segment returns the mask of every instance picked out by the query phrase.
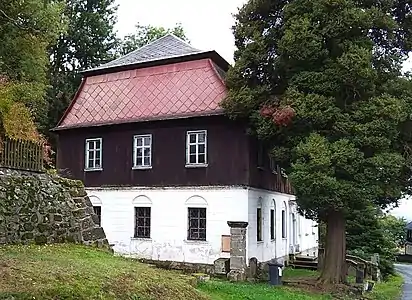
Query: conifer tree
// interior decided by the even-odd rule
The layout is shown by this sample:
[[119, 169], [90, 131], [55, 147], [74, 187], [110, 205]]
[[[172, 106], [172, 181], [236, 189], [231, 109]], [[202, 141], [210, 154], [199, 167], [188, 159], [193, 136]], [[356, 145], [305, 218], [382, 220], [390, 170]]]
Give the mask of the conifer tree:
[[345, 258], [346, 250], [345, 230], [347, 217], [354, 211], [364, 209], [373, 203], [382, 207], [395, 202], [406, 192], [410, 191], [411, 159], [410, 155], [411, 127], [411, 105], [410, 80], [401, 74], [401, 67], [412, 47], [412, 16], [410, 12], [412, 1], [390, 0], [379, 1], [359, 0], [250, 0], [236, 14], [236, 23], [233, 29], [236, 43], [235, 64], [227, 74], [229, 94], [223, 105], [230, 117], [247, 120], [254, 134], [271, 145], [271, 154], [281, 167], [285, 168], [295, 190], [300, 212], [308, 218], [325, 222], [327, 229], [325, 251], [325, 263], [319, 281], [326, 284], [346, 282]]

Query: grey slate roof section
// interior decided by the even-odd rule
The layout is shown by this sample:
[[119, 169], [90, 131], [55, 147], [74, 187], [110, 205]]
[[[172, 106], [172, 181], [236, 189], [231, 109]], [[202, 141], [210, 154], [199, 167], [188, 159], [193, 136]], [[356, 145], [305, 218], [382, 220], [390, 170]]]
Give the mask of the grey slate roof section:
[[141, 63], [176, 57], [184, 56], [192, 54], [205, 52], [207, 51], [202, 51], [191, 46], [191, 45], [172, 34], [168, 34], [146, 45], [123, 56], [119, 58], [92, 69], [86, 70], [89, 71], [100, 70], [115, 67], [124, 66]]
[[412, 230], [412, 222], [411, 222], [407, 224], [405, 228], [408, 230]]

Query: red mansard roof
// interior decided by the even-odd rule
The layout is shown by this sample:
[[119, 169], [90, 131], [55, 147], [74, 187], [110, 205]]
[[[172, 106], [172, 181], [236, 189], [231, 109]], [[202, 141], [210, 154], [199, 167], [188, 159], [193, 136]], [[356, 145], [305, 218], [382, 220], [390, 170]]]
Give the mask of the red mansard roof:
[[[71, 104], [55, 129], [59, 130], [80, 127], [85, 127], [143, 121], [168, 119], [221, 114], [223, 110], [218, 106], [226, 95], [226, 88], [222, 78], [223, 72], [212, 60], [206, 57], [191, 57], [178, 63], [176, 60], [160, 62], [154, 62], [154, 66], [141, 66], [131, 63], [128, 69], [107, 69], [106, 73], [90, 73], [84, 79]], [[176, 43], [180, 42], [172, 37], [157, 40], [163, 43], [169, 39]], [[153, 42], [158, 49], [160, 43]], [[146, 53], [150, 49], [150, 45], [145, 48]]]

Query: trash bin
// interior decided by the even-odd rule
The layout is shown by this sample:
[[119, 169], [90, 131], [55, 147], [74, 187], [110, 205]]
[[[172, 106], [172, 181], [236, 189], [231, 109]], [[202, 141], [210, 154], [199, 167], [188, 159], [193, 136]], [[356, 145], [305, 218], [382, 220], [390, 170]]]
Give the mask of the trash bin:
[[275, 261], [272, 261], [268, 263], [269, 269], [269, 281], [270, 285], [281, 285], [282, 283], [282, 270], [283, 264], [279, 263]]

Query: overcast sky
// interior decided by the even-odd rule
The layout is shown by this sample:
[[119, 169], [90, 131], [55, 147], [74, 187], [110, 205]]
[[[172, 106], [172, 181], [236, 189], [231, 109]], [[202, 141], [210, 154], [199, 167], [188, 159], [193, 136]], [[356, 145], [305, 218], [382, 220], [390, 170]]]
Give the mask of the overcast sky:
[[[123, 36], [134, 31], [134, 25], [138, 22], [142, 25], [162, 26], [168, 28], [172, 27], [177, 23], [181, 23], [189, 40], [193, 46], [201, 50], [215, 50], [222, 56], [231, 63], [233, 62], [234, 43], [234, 39], [232, 35], [231, 27], [234, 23], [232, 14], [237, 12], [237, 9], [247, 2], [247, 0], [210, 0], [201, 2], [194, 0], [117, 0], [118, 7], [118, 23], [116, 28], [120, 36]], [[394, 209], [392, 213], [399, 216], [406, 216], [408, 220], [412, 220], [412, 200], [408, 201], [404, 200], [399, 208]], [[410, 69], [410, 63], [406, 69]]]
[[117, 29], [120, 36], [133, 32], [134, 26], [138, 21], [142, 25], [162, 26], [167, 28], [172, 27], [177, 23], [181, 23], [189, 40], [194, 47], [203, 50], [215, 50], [229, 62], [233, 62], [234, 42], [232, 34], [231, 27], [234, 23], [232, 16], [233, 13], [237, 12], [237, 8], [242, 6], [247, 0], [210, 0], [206, 1], [186, 0], [116, 0], [117, 4], [119, 4]]

